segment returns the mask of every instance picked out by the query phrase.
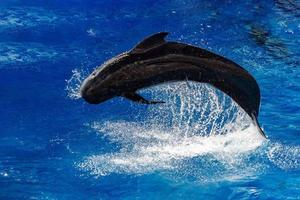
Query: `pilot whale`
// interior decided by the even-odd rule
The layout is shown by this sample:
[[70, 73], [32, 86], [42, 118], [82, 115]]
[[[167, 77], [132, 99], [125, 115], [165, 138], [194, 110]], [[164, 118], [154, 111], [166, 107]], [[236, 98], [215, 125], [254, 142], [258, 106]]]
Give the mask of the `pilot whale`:
[[260, 127], [257, 118], [259, 113], [260, 99], [260, 89], [255, 79], [244, 69], [233, 61], [201, 48], [186, 44], [177, 42], [166, 41], [165, 38], [168, 34], [167, 32], [159, 32], [148, 37], [139, 43], [131, 50], [118, 55], [107, 61], [91, 73], [83, 82], [80, 89], [80, 93], [83, 99], [92, 104], [98, 104], [117, 96], [121, 96], [133, 101], [146, 104], [152, 104], [163, 103], [163, 101], [151, 100], [147, 100], [136, 92], [140, 89], [172, 81], [186, 81], [186, 80], [210, 84], [220, 90], [232, 98], [251, 118], [261, 134], [265, 137], [264, 133]]

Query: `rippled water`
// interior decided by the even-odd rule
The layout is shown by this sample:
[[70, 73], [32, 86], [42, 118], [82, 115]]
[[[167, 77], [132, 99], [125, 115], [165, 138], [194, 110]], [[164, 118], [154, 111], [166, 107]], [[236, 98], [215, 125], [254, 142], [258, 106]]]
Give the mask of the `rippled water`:
[[[142, 1], [91, 1], [87, 0], [45, 1], [4, 0], [0, 2], [0, 103], [0, 199], [285, 199], [300, 199], [300, 116], [299, 51], [300, 37], [299, 2], [294, 0], [254, 1], [185, 1], [181, 0], [163, 1], [146, 0]], [[116, 98], [99, 105], [87, 105], [80, 97], [78, 90], [83, 79], [96, 67], [107, 59], [131, 48], [144, 37], [159, 31], [169, 31], [168, 40], [184, 42], [205, 48], [234, 60], [249, 71], [257, 80], [261, 89], [262, 99], [259, 120], [268, 138], [262, 138], [248, 116], [229, 98], [209, 85], [190, 82], [170, 83], [139, 91], [145, 98], [166, 101], [162, 105], [139, 105], [122, 98]]]

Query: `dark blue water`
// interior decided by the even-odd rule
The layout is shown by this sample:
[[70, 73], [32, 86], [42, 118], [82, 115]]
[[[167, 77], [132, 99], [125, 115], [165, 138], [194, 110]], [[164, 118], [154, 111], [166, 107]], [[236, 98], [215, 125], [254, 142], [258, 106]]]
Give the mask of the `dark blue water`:
[[[174, 0], [170, 1], [154, 0], [91, 1], [85, 0], [46, 1], [2, 0], [0, 4], [0, 192], [0, 199], [300, 199], [300, 60], [300, 2], [295, 0], [259, 1], [221, 1], [216, 0], [192, 1]], [[85, 103], [78, 95], [78, 88], [83, 78], [105, 60], [131, 48], [146, 36], [159, 31], [169, 31], [168, 40], [180, 41], [208, 49], [233, 60], [248, 70], [257, 80], [261, 89], [262, 97], [259, 119], [269, 140], [262, 139], [245, 114], [227, 97], [209, 86], [191, 83], [176, 83], [141, 91], [145, 97], [167, 100], [166, 105], [148, 106], [135, 104], [121, 98], [117, 98], [97, 106]]]

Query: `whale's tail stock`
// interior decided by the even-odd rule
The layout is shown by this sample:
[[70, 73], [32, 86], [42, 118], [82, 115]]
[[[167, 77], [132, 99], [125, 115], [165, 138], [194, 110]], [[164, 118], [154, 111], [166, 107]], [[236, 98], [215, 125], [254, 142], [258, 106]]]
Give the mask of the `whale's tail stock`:
[[259, 133], [265, 138], [267, 138], [264, 132], [260, 126], [258, 120], [257, 121], [257, 117], [253, 112], [251, 115], [252, 120], [254, 124], [258, 129]]

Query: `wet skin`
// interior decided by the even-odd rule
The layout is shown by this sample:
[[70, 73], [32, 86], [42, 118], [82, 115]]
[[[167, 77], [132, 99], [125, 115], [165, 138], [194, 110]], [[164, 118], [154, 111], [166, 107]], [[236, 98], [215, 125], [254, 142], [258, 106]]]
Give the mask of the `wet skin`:
[[114, 97], [121, 96], [136, 102], [148, 104], [163, 103], [160, 101], [152, 101], [144, 99], [143, 97], [136, 93], [140, 89], [168, 82], [179, 81], [193, 81], [210, 84], [228, 95], [239, 105], [244, 109], [253, 120], [254, 123], [258, 125], [257, 118], [259, 112], [260, 100], [260, 91], [257, 83], [253, 77], [244, 69], [239, 65], [228, 59], [203, 49], [186, 44], [175, 42], [168, 42], [164, 40], [168, 33], [162, 32], [153, 35], [140, 42], [137, 46], [130, 51], [121, 54], [107, 61], [94, 71], [83, 83], [81, 87], [81, 96], [88, 102], [92, 104], [98, 104]]

